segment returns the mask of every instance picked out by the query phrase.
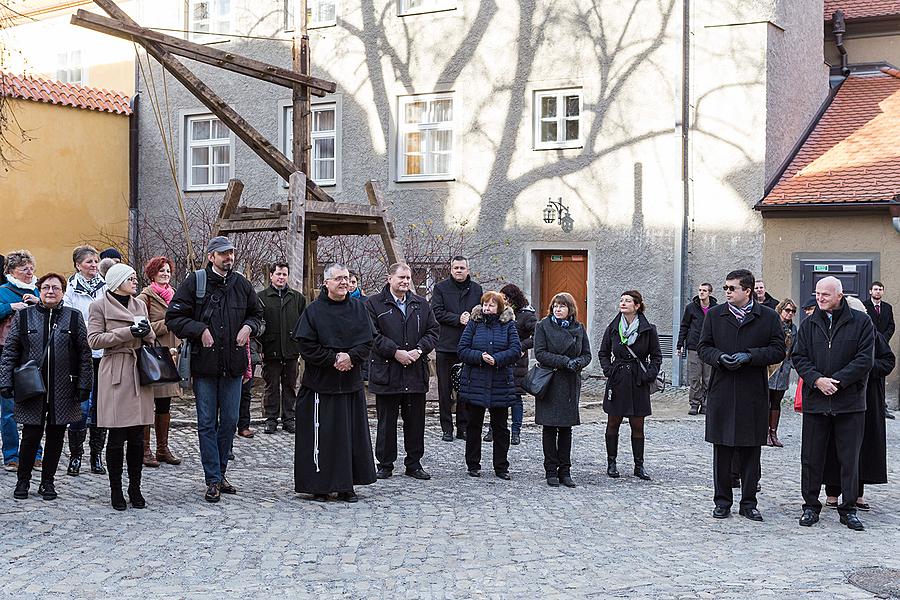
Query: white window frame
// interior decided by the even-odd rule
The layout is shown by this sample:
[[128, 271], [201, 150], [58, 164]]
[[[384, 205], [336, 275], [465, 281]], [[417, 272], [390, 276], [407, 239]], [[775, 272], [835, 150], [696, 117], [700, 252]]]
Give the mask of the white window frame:
[[[84, 64], [84, 52], [80, 49], [74, 49], [57, 53], [57, 63], [56, 76], [57, 80], [63, 83], [69, 83], [79, 85], [85, 85], [87, 80], [86, 71]], [[77, 71], [78, 75], [77, 79], [73, 77], [73, 71]]]
[[[403, 96], [399, 97], [398, 102], [396, 147], [396, 182], [443, 181], [451, 181], [455, 179], [455, 172], [457, 161], [458, 141], [456, 133], [456, 123], [458, 112], [458, 104], [453, 92], [444, 92], [431, 94]], [[429, 130], [449, 130], [451, 134], [450, 166], [447, 173], [431, 174], [405, 174], [405, 134], [414, 131], [427, 131]], [[452, 120], [446, 123], [405, 124], [405, 108], [407, 104], [414, 102], [432, 102], [439, 100], [451, 100]], [[430, 148], [426, 147], [423, 153], [427, 155]]]
[[417, 0], [398, 0], [398, 15], [402, 16], [453, 10], [457, 9], [458, 5], [458, 0], [421, 0], [422, 6], [411, 6], [411, 3]]
[[[183, 126], [182, 164], [184, 165], [184, 191], [188, 192], [197, 191], [222, 190], [226, 189], [230, 179], [234, 177], [235, 167], [235, 141], [233, 132], [228, 132], [227, 144], [221, 142], [227, 138], [216, 138], [196, 141], [191, 139], [192, 133], [192, 124], [201, 121], [220, 121], [217, 117], [209, 113], [196, 113], [194, 114], [186, 114], [182, 120]], [[213, 178], [215, 164], [211, 162], [213, 154], [212, 148], [228, 145], [229, 151], [228, 176], [224, 182], [220, 183], [194, 184], [193, 177], [192, 148], [205, 147], [210, 148], [208, 168], [210, 173], [210, 179]]]
[[[583, 102], [583, 88], [566, 88], [534, 91], [532, 114], [535, 150], [578, 148], [583, 146], [584, 121]], [[557, 123], [557, 140], [552, 142], [541, 140], [541, 123], [548, 120], [541, 117], [541, 104], [542, 98], [555, 97], [557, 104], [557, 114], [554, 119]], [[565, 104], [565, 97], [577, 95], [579, 100], [579, 113], [577, 118], [579, 129], [579, 137], [574, 140], [564, 140], [566, 121], [574, 119], [564, 115]]]
[[[312, 144], [310, 160], [315, 162], [315, 139], [334, 137], [334, 179], [318, 179], [313, 176], [315, 165], [310, 166], [312, 173], [308, 174], [313, 181], [321, 187], [337, 187], [341, 179], [342, 145], [342, 104], [340, 96], [316, 99], [311, 105], [313, 116], [316, 112], [330, 109], [334, 110], [335, 127], [334, 131], [321, 132], [311, 131], [311, 138]], [[286, 103], [281, 110], [280, 135], [282, 151], [289, 159], [293, 160], [293, 129], [291, 119], [293, 107], [291, 103]], [[311, 117], [310, 122], [311, 129], [315, 127], [315, 120]], [[283, 187], [288, 187], [288, 182], [282, 180]]]
[[[187, 34], [188, 40], [197, 43], [202, 43], [218, 42], [228, 40], [227, 34], [231, 33], [234, 23], [234, 5], [236, 0], [187, 0], [186, 7], [186, 29], [191, 33]], [[227, 16], [221, 19], [213, 18], [208, 18], [208, 33], [194, 33], [198, 31], [194, 17], [194, 11], [197, 4], [205, 3], [209, 5], [209, 15], [218, 15], [218, 7], [222, 1], [228, 2], [228, 9]], [[215, 32], [222, 35], [213, 35]]]
[[[307, 28], [312, 29], [337, 26], [337, 18], [340, 14], [341, 6], [341, 0], [308, 0], [307, 17]], [[295, 25], [293, 15], [293, 5], [295, 0], [283, 0], [284, 32], [291, 32], [295, 30]], [[334, 5], [334, 18], [327, 20], [316, 20], [314, 17], [320, 9], [323, 2], [328, 2]]]

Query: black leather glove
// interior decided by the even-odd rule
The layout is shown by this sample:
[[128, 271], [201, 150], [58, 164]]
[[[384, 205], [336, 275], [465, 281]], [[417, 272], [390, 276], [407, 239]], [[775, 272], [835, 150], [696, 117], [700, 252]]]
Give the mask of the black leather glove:
[[736, 362], [741, 366], [745, 365], [750, 363], [751, 359], [751, 355], [747, 352], [739, 352], [732, 355]]
[[132, 325], [130, 328], [131, 334], [136, 338], [142, 338], [146, 336], [150, 333], [151, 329], [148, 322], [142, 322], [138, 325]]
[[580, 361], [576, 358], [572, 358], [567, 361], [566, 369], [573, 372], [577, 372], [580, 367]]
[[14, 396], [14, 392], [13, 388], [3, 388], [1, 389], [0, 390], [0, 396], [4, 397], [5, 398], [13, 398]]
[[720, 356], [718, 363], [724, 368], [732, 371], [738, 369], [740, 365], [735, 358], [734, 355], [724, 354]]
[[89, 400], [91, 393], [91, 389], [79, 389], [78, 392], [78, 398], [79, 402], [84, 402]]

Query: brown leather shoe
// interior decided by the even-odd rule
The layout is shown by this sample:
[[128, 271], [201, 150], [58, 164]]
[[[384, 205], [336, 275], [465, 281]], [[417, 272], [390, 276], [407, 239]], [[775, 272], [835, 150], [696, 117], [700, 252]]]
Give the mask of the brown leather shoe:
[[250, 428], [246, 428], [239, 431], [238, 430], [238, 435], [241, 437], [248, 438], [252, 438], [254, 437], [256, 432], [254, 429]]
[[150, 426], [148, 425], [144, 427], [143, 454], [143, 465], [147, 467], [156, 468], [160, 467], [160, 463], [156, 458], [154, 454], [150, 449]]
[[161, 463], [173, 465], [181, 465], [182, 459], [173, 453], [168, 446], [168, 440], [170, 425], [170, 414], [163, 414], [161, 415], [156, 415], [155, 424], [157, 439], [156, 459]]

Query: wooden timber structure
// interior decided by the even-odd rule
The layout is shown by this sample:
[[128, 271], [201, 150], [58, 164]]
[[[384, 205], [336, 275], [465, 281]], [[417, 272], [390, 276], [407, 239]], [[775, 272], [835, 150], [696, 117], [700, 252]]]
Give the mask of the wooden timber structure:
[[[287, 242], [292, 287], [302, 290], [310, 297], [315, 291], [316, 240], [321, 236], [352, 235], [380, 235], [390, 262], [402, 261], [403, 257], [381, 191], [375, 182], [369, 181], [365, 186], [368, 204], [337, 202], [309, 178], [310, 124], [310, 95], [323, 96], [336, 90], [336, 84], [310, 75], [309, 39], [306, 33], [307, 0], [293, 0], [296, 29], [292, 53], [292, 69], [289, 70], [142, 27], [128, 16], [113, 0], [94, 0], [96, 4], [108, 14], [108, 18], [80, 9], [71, 19], [72, 24], [138, 43], [240, 139], [280, 176], [289, 182], [288, 204], [274, 203], [268, 208], [239, 206], [244, 184], [235, 178], [229, 182], [212, 235], [225, 235], [245, 232], [288, 231]], [[179, 60], [179, 56], [291, 89], [293, 102], [293, 162], [289, 159]]]

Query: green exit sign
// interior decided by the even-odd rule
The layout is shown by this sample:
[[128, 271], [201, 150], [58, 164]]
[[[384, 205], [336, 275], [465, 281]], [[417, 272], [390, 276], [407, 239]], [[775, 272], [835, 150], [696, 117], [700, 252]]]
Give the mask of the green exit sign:
[[552, 262], [562, 262], [565, 258], [561, 255], [551, 255], [551, 257], [550, 258]]
[[814, 271], [817, 272], [826, 272], [830, 269], [828, 269], [828, 265], [814, 265]]

